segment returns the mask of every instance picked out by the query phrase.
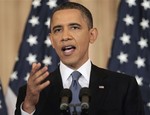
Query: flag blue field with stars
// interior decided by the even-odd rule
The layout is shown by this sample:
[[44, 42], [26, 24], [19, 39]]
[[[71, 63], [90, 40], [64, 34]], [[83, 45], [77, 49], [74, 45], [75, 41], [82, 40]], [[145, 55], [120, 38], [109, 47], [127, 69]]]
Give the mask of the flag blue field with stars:
[[108, 69], [124, 73], [131, 75], [135, 77], [140, 87], [144, 104], [145, 111], [145, 115], [150, 115], [150, 0], [120, 0], [120, 5], [118, 11], [118, 19], [115, 32], [114, 39], [112, 46], [112, 49], [110, 58], [108, 64]]
[[1, 78], [0, 80], [0, 115], [8, 115], [7, 112], [7, 110], [4, 96], [3, 91], [2, 83], [1, 82]]
[[17, 96], [19, 87], [25, 84], [26, 83], [29, 76], [29, 74], [31, 70], [31, 66], [33, 62], [38, 62], [42, 63], [43, 67], [44, 65], [48, 66], [50, 72], [55, 70], [59, 62], [59, 59], [55, 51], [52, 47], [49, 39], [50, 25], [50, 16], [53, 9], [54, 8], [58, 5], [64, 2], [67, 2], [67, 0], [33, 0], [32, 3], [31, 12], [30, 10], [29, 16], [27, 20], [26, 25], [24, 32], [22, 41], [20, 45], [18, 56], [15, 63], [13, 71], [10, 77], [9, 87], [7, 91], [6, 98], [7, 105], [8, 109], [9, 115], [13, 115], [11, 114], [14, 113]]

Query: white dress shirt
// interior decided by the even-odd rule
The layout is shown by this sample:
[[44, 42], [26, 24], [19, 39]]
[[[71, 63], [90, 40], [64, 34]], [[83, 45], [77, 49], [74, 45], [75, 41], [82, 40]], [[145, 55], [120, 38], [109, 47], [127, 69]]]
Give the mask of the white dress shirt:
[[[90, 74], [91, 70], [91, 63], [89, 59], [87, 62], [86, 62], [78, 69], [75, 71], [79, 71], [81, 74], [81, 76], [78, 81], [82, 88], [83, 87], [89, 87]], [[72, 80], [72, 76], [71, 78], [70, 76], [74, 70], [68, 67], [61, 62], [60, 63], [60, 72], [62, 79], [63, 87], [65, 88], [69, 88], [71, 84]]]
[[[83, 87], [89, 87], [90, 76], [91, 70], [91, 62], [89, 58], [81, 67], [76, 70], [77, 72], [78, 70], [81, 74], [81, 76], [78, 81], [82, 88]], [[72, 81], [72, 77], [70, 77], [73, 71], [76, 71], [68, 67], [64, 64], [61, 62], [60, 63], [60, 73], [62, 78], [63, 88], [69, 88], [70, 86]], [[36, 111], [34, 111], [30, 114], [24, 111], [23, 112], [22, 105], [21, 103], [21, 115], [34, 115], [32, 114]]]

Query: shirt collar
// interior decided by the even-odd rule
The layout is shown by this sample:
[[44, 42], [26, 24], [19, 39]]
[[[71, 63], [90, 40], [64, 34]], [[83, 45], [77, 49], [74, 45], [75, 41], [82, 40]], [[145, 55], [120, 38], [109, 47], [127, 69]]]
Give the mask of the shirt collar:
[[84, 63], [77, 71], [79, 71], [86, 80], [88, 82], [89, 82], [91, 69], [91, 63], [90, 59], [88, 60], [86, 60], [88, 61]]
[[60, 61], [60, 72], [63, 82], [64, 83], [69, 77], [74, 70], [68, 67]]
[[[79, 69], [76, 70], [79, 71], [86, 80], [89, 81], [90, 77], [91, 67], [91, 62], [89, 58]], [[60, 71], [63, 82], [64, 83], [69, 77], [74, 70], [70, 68], [61, 62], [60, 63]]]

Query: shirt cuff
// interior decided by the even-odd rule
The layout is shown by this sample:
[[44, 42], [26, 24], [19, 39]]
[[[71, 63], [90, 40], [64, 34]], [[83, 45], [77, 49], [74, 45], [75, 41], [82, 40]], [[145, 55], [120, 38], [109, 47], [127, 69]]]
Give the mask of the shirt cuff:
[[24, 111], [22, 108], [23, 102], [20, 107], [21, 111], [21, 115], [34, 115], [32, 114], [36, 111], [35, 110], [31, 113], [30, 114]]

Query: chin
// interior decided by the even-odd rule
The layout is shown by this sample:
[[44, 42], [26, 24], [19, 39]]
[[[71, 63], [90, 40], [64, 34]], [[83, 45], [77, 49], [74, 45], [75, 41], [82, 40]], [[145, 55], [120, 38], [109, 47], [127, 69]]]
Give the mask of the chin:
[[70, 60], [62, 60], [63, 63], [67, 66], [73, 69], [76, 69], [77, 67], [76, 68], [78, 61]]
[[62, 62], [66, 65], [71, 66], [69, 65], [73, 65], [73, 62], [69, 60], [63, 60]]

